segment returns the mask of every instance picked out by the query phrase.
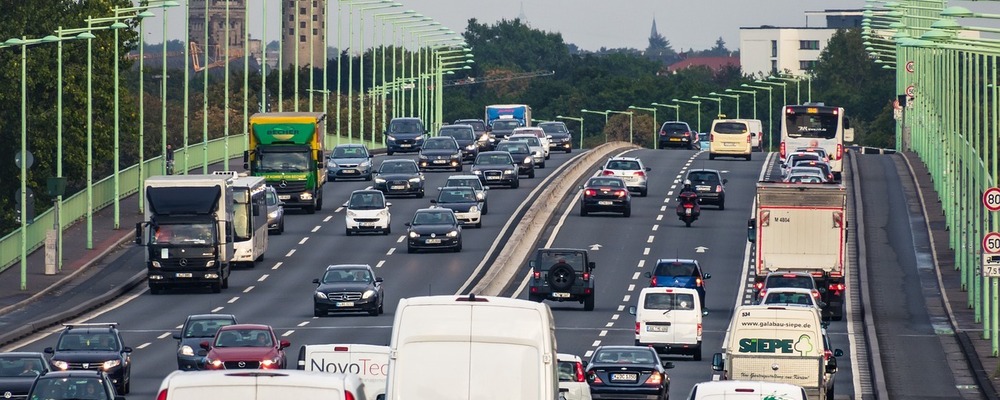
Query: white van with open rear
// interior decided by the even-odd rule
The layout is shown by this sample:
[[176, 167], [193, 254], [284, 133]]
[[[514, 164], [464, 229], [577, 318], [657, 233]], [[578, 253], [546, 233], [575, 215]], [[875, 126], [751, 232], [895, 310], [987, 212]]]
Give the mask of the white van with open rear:
[[259, 400], [282, 399], [309, 400], [365, 400], [363, 384], [358, 376], [351, 374], [332, 374], [293, 370], [223, 370], [190, 372], [177, 370], [164, 378], [157, 393], [156, 400]]
[[552, 313], [546, 304], [517, 299], [468, 295], [464, 296], [434, 296], [402, 298], [397, 306], [391, 338], [386, 400], [431, 399], [535, 399], [558, 400], [559, 392], [555, 331]]
[[689, 288], [659, 287], [643, 288], [639, 294], [637, 306], [629, 306], [629, 313], [636, 316], [635, 329], [635, 346], [652, 346], [659, 354], [676, 353], [691, 355], [697, 361], [702, 360], [702, 308], [697, 290]]

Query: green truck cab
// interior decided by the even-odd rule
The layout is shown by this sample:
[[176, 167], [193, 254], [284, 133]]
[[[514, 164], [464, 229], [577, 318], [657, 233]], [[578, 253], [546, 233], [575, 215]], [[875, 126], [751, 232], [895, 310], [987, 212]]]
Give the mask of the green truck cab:
[[282, 113], [258, 113], [251, 116], [249, 123], [249, 150], [244, 153], [244, 168], [249, 169], [251, 175], [264, 177], [267, 184], [275, 188], [280, 201], [284, 202], [286, 208], [302, 208], [310, 215], [323, 208], [323, 187], [327, 176], [323, 144], [326, 117], [325, 113], [284, 112]]

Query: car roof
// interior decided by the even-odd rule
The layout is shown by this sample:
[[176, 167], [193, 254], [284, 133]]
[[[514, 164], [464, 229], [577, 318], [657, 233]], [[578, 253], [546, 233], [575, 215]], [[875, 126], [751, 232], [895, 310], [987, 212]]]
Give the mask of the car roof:
[[563, 353], [557, 353], [557, 360], [567, 362], [565, 361], [574, 362], [582, 362], [582, 358], [578, 356], [573, 354]]
[[439, 190], [457, 190], [470, 191], [474, 191], [474, 189], [470, 187], [464, 186], [443, 186], [445, 187], [440, 187]]
[[420, 118], [416, 117], [394, 117], [396, 118], [392, 118], [390, 122], [392, 121], [401, 120], [399, 121], [406, 120], [413, 120], [422, 121]]
[[69, 331], [84, 331], [88, 332], [117, 331], [117, 323], [90, 323], [86, 324], [64, 324], [64, 332]]
[[365, 148], [366, 146], [362, 144], [352, 143], [349, 143], [345, 144], [340, 144], [335, 146], [335, 148], [344, 147], [352, 147]]
[[366, 264], [336, 264], [334, 265], [330, 265], [326, 267], [325, 271], [337, 270], [344, 269], [349, 269], [366, 268], [371, 269], [370, 265]]
[[378, 190], [370, 189], [360, 189], [352, 191], [352, 195], [357, 193], [368, 194], [383, 194], [383, 192]]
[[602, 345], [597, 348], [598, 352], [600, 350], [640, 350], [653, 351], [653, 349], [647, 346], [640, 346], [618, 345]]
[[671, 258], [664, 258], [660, 259], [657, 259], [656, 264], [663, 263], [675, 263], [673, 262], [682, 263], [692, 263], [700, 265], [698, 261], [698, 260], [693, 259]]
[[77, 377], [83, 377], [104, 379], [108, 376], [103, 371], [97, 370], [66, 370], [64, 371], [51, 371], [39, 376], [37, 379], [55, 379]]
[[382, 164], [391, 163], [402, 163], [415, 164], [417, 163], [413, 160], [411, 159], [407, 159], [403, 158], [405, 159], [387, 159], [382, 162]]
[[214, 319], [229, 318], [235, 321], [236, 319], [235, 315], [231, 314], [219, 314], [214, 313], [210, 314], [194, 314], [187, 317], [188, 320], [205, 320]]
[[269, 325], [257, 324], [236, 324], [232, 325], [225, 326], [220, 328], [220, 331], [223, 330], [251, 329], [270, 330], [272, 329]]
[[481, 119], [457, 119], [459, 120], [455, 120], [455, 124], [457, 124], [461, 122], [485, 122]]
[[710, 172], [715, 173], [721, 175], [721, 173], [719, 170], [711, 169], [690, 169], [688, 172], [688, 174], [695, 172]]
[[608, 161], [616, 160], [620, 160], [637, 161], [641, 162], [641, 159], [640, 159], [636, 157], [617, 156], [615, 157], [609, 157]]
[[447, 212], [454, 213], [454, 211], [449, 208], [437, 207], [430, 207], [426, 208], [417, 209], [415, 213], [430, 212]]
[[455, 123], [457, 124], [455, 124], [445, 125], [441, 127], [441, 129], [452, 128], [461, 128], [465, 129], [466, 128], [470, 129], [474, 129], [472, 125]]

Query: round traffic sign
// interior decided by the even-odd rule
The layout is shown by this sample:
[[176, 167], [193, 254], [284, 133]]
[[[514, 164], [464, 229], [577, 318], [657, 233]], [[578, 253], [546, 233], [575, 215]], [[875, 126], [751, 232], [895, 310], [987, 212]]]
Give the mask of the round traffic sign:
[[916, 89], [914, 85], [909, 85], [905, 90], [906, 95], [912, 98], [915, 97], [916, 93]]
[[909, 73], [913, 73], [915, 70], [915, 65], [914, 61], [907, 61], [905, 65], [905, 70]]
[[1000, 253], [1000, 232], [988, 232], [984, 237], [982, 243], [982, 250], [986, 253]]
[[982, 198], [982, 202], [985, 207], [990, 211], [1000, 211], [1000, 188], [996, 187], [991, 187], [984, 192]]

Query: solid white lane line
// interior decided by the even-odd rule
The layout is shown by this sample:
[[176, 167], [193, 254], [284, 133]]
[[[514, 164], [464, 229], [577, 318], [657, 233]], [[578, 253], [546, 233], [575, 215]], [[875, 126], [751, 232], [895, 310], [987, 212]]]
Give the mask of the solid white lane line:
[[311, 231], [313, 233], [317, 232], [317, 231], [322, 227], [318, 225], [314, 227]]
[[272, 270], [276, 270], [280, 268], [280, 266], [284, 263], [280, 262], [277, 262], [272, 268]]
[[653, 243], [656, 236], [650, 235], [647, 240], [647, 243]]
[[251, 291], [256, 286], [248, 286], [244, 291], [243, 289], [243, 293], [247, 293]]
[[640, 274], [638, 271], [633, 274], [632, 280], [637, 280], [639, 278]]
[[228, 304], [232, 304], [236, 302], [239, 298], [239, 296], [234, 296], [236, 297], [233, 297], [229, 300], [227, 302]]
[[395, 249], [396, 248], [390, 248], [386, 254], [388, 257], [388, 255], [392, 255], [394, 253]]
[[147, 347], [151, 344], [150, 342], [146, 342], [136, 347], [138, 349], [143, 349]]
[[309, 239], [309, 237], [307, 236], [300, 240], [298, 244], [301, 245], [306, 243]]
[[658, 231], [659, 226], [658, 224], [654, 224], [652, 228], [652, 231]]
[[400, 236], [397, 241], [397, 243], [401, 243], [405, 240], [406, 236]]
[[264, 274], [256, 281], [261, 282], [262, 282], [268, 278], [269, 276], [268, 274]]
[[302, 327], [307, 325], [311, 322], [309, 321], [306, 321], [302, 322], [297, 325], [298, 327]]
[[224, 309], [224, 307], [220, 307], [222, 306], [218, 307], [217, 307], [210, 312], [215, 313], [216, 313]]
[[293, 255], [296, 251], [296, 249], [291, 249], [285, 256], [285, 257], [289, 257]]
[[286, 337], [291, 335], [291, 334], [295, 332], [295, 330], [289, 330], [281, 335], [282, 337]]
[[628, 287], [627, 291], [632, 292], [634, 291], [636, 286], [634, 284], [630, 284]]
[[377, 263], [376, 268], [380, 268], [385, 264], [385, 260], [381, 260]]
[[331, 220], [332, 216], [328, 216], [324, 218], [323, 222], [327, 222]]
[[599, 337], [605, 337], [607, 335], [608, 331], [607, 330], [603, 330], [599, 333]]
[[157, 339], [163, 339], [172, 335], [172, 333], [170, 332], [165, 332], [157, 337]]

